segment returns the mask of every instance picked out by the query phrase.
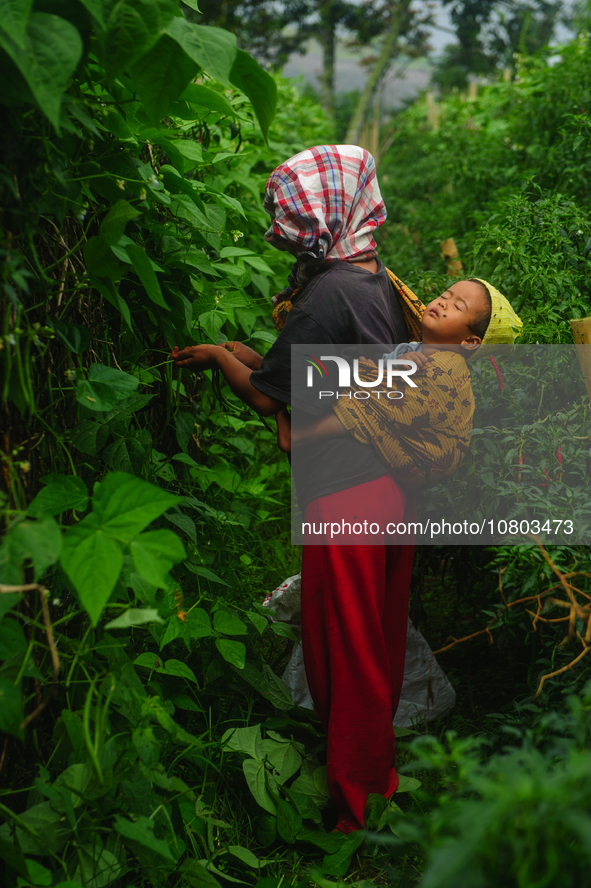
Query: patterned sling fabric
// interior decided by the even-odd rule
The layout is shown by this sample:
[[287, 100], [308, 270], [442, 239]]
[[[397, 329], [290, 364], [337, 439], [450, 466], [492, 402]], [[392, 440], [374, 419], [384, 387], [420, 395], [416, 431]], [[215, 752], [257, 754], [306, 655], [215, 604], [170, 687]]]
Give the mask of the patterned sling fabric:
[[369, 260], [377, 256], [374, 232], [386, 220], [386, 211], [377, 182], [374, 159], [366, 150], [357, 146], [325, 145], [303, 151], [286, 161], [273, 171], [267, 183], [264, 206], [273, 221], [265, 236], [266, 240], [283, 250], [288, 244], [298, 257], [289, 277], [289, 286], [274, 298], [274, 322], [280, 330], [291, 307], [291, 298], [300, 287], [325, 268], [326, 262]]
[[[386, 398], [387, 389], [380, 387], [373, 389], [352, 388], [350, 392], [371, 391], [370, 397], [363, 400], [340, 398], [334, 409], [343, 426], [359, 441], [375, 447], [388, 464], [394, 478], [407, 488], [418, 490], [432, 486], [454, 473], [468, 450], [474, 409], [474, 401], [468, 368], [464, 358], [454, 352], [441, 350], [434, 354], [426, 367], [419, 370], [413, 377], [418, 387], [410, 388], [401, 382], [400, 389], [404, 391], [404, 397], [396, 400]], [[360, 378], [364, 381], [375, 380], [377, 371], [373, 364], [359, 361]]]
[[400, 303], [403, 315], [408, 331], [410, 341], [422, 341], [422, 317], [425, 310], [425, 306], [419, 298], [392, 272], [388, 269], [386, 269]]

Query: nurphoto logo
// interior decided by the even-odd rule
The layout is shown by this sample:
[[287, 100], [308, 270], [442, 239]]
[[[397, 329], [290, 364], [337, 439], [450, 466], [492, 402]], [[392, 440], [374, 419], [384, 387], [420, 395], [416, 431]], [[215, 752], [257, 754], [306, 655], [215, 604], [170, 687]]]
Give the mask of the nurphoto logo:
[[[377, 374], [376, 378], [371, 380], [365, 380], [360, 377], [359, 370], [359, 358], [352, 360], [353, 380], [356, 385], [364, 389], [374, 389], [380, 385], [391, 390], [386, 392], [382, 390], [372, 392], [368, 391], [345, 392], [321, 390], [317, 393], [320, 400], [324, 397], [353, 397], [357, 399], [368, 399], [372, 394], [378, 398], [384, 393], [388, 399], [399, 399], [404, 397], [404, 392], [394, 387], [394, 379], [400, 379], [413, 388], [417, 387], [411, 377], [417, 370], [417, 364], [411, 360], [404, 359], [380, 358], [376, 366]], [[315, 377], [314, 370], [318, 373], [322, 382], [327, 379], [329, 375], [325, 363], [331, 361], [337, 364], [338, 372], [338, 389], [351, 389], [351, 363], [345, 358], [334, 355], [322, 355], [318, 357], [306, 353], [304, 357], [307, 364], [307, 388], [313, 388]]]

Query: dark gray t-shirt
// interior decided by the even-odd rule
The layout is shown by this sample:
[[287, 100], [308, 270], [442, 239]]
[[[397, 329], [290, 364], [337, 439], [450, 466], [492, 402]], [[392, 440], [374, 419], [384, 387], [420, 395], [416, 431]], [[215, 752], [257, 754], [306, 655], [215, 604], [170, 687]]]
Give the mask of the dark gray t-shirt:
[[[341, 261], [330, 264], [327, 270], [316, 276], [295, 296], [283, 330], [265, 357], [260, 369], [251, 374], [250, 380], [258, 390], [297, 409], [311, 413], [311, 403], [294, 404], [291, 389], [291, 345], [313, 343], [379, 345], [378, 354], [408, 340], [408, 334], [398, 299], [383, 264], [379, 261], [379, 270], [375, 274]], [[304, 509], [309, 501], [374, 479], [388, 472], [388, 466], [371, 446], [358, 442], [351, 434], [344, 437], [329, 438], [305, 445], [305, 458], [298, 450], [297, 471], [294, 466], [294, 478], [300, 509]], [[331, 410], [331, 403], [320, 404], [311, 420]]]

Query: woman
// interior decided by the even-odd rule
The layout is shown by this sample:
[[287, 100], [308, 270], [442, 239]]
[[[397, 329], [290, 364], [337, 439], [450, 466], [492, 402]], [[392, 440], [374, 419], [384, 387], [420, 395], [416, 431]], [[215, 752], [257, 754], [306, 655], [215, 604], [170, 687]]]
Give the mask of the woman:
[[[397, 345], [419, 335], [421, 302], [378, 261], [373, 231], [385, 222], [386, 213], [376, 180], [374, 160], [368, 152], [356, 146], [320, 146], [302, 152], [279, 166], [269, 177], [264, 205], [273, 220], [265, 239], [297, 257], [286, 289], [275, 298], [274, 321], [281, 333], [263, 360], [247, 347], [191, 346], [178, 353], [177, 366], [200, 370], [219, 367], [235, 394], [262, 416], [274, 415], [286, 405], [309, 412], [309, 404], [293, 402], [291, 387], [291, 344], [300, 343]], [[408, 601], [413, 555], [413, 546], [376, 544], [373, 536], [364, 545], [304, 545], [302, 565], [302, 639], [307, 676], [315, 706], [327, 735], [328, 786], [338, 814], [337, 829], [345, 833], [363, 827], [366, 801], [371, 792], [389, 797], [398, 787], [392, 719], [398, 703], [404, 668]], [[328, 521], [335, 514], [347, 522], [404, 521], [407, 499], [371, 446], [350, 436], [350, 441], [326, 439], [313, 445], [305, 470], [293, 479], [305, 521]]]

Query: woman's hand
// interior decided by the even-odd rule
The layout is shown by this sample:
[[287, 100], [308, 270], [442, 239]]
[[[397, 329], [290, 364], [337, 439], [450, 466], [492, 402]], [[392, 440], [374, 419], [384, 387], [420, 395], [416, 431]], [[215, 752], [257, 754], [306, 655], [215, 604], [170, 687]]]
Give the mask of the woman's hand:
[[219, 347], [214, 345], [202, 344], [203, 345], [188, 346], [179, 351], [176, 346], [172, 356], [175, 366], [192, 370], [197, 371], [212, 369], [218, 365], [216, 358], [215, 352]]
[[221, 343], [221, 346], [230, 352], [243, 364], [252, 370], [259, 370], [263, 359], [263, 356], [241, 342], [233, 341]]
[[[232, 391], [246, 404], [262, 416], [269, 416], [274, 414], [283, 407], [283, 403], [261, 392], [251, 384], [250, 379], [252, 369], [236, 357], [234, 351], [217, 345], [201, 344], [203, 345], [187, 346], [181, 350], [174, 348], [171, 356], [175, 366], [196, 371], [201, 371], [211, 369], [220, 369]], [[256, 353], [244, 346], [248, 352]]]

